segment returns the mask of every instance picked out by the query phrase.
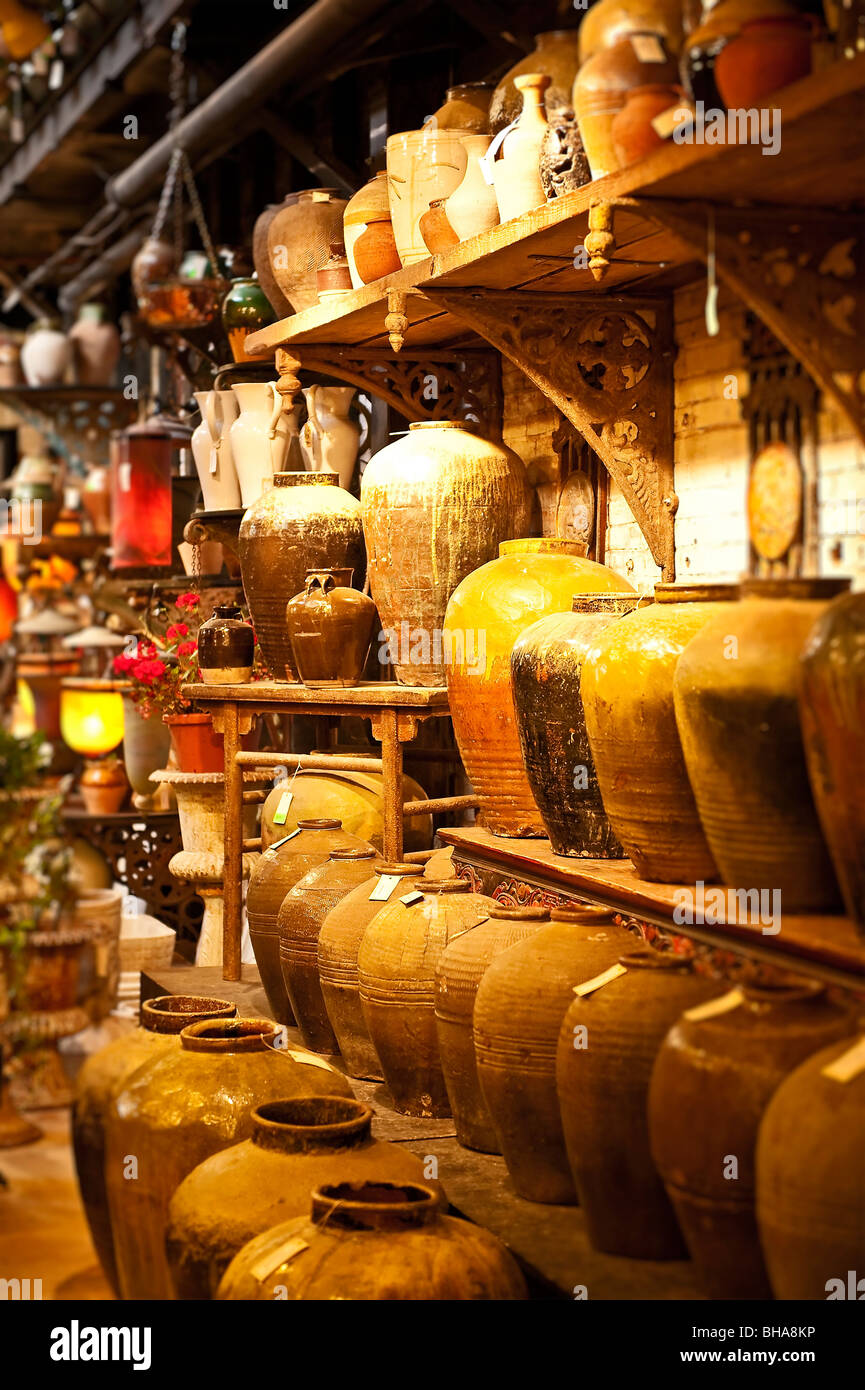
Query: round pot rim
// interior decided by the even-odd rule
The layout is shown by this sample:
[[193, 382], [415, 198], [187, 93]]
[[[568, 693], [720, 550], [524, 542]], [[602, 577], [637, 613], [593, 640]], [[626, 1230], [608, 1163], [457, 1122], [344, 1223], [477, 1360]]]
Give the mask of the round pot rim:
[[[312, 1220], [317, 1225], [331, 1225], [359, 1229], [374, 1227], [406, 1227], [426, 1225], [438, 1220], [440, 1212], [439, 1197], [431, 1187], [421, 1182], [401, 1182], [369, 1180], [317, 1186], [312, 1193]], [[373, 1195], [383, 1190], [393, 1191], [396, 1199], [392, 1201], [374, 1200]], [[372, 1199], [363, 1197], [367, 1191]]]
[[[139, 1013], [140, 1026], [147, 1031], [165, 1034], [178, 1034], [192, 1022], [204, 1021], [208, 1018], [236, 1018], [236, 1005], [230, 1001], [208, 996], [184, 995], [163, 995], [141, 1002]], [[198, 1005], [193, 1008], [187, 1005]]]
[[198, 1021], [188, 1025], [180, 1033], [181, 1046], [187, 1051], [220, 1054], [263, 1051], [276, 1046], [274, 1039], [282, 1033], [282, 1026], [269, 1020], [244, 1018], [224, 1019], [217, 1018]]

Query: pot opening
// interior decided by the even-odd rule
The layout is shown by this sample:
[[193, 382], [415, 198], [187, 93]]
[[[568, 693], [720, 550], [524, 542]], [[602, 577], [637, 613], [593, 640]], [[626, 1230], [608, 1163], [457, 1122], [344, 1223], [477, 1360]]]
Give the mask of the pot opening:
[[629, 969], [646, 969], [687, 972], [692, 971], [692, 962], [685, 957], [677, 956], [671, 952], [662, 952], [647, 945], [624, 952], [619, 958], [619, 964]]
[[368, 848], [351, 848], [332, 850], [330, 856], [330, 860], [343, 861], [361, 861], [371, 859], [375, 857], [377, 852], [373, 847]]
[[517, 906], [509, 906], [497, 903], [494, 907], [489, 909], [488, 918], [495, 920], [518, 921], [530, 921], [545, 922], [550, 920], [550, 914], [549, 909], [541, 905]]
[[162, 996], [142, 1002], [139, 1015], [141, 1026], [149, 1031], [178, 1033], [187, 1026], [190, 1018], [203, 1020], [209, 1017], [233, 1018], [236, 1014], [236, 1006], [228, 1000], [201, 996], [178, 995], [174, 996]]
[[431, 1188], [420, 1184], [380, 1182], [351, 1183], [346, 1182], [319, 1187], [312, 1192], [312, 1220], [322, 1226], [333, 1225], [350, 1228], [377, 1228], [398, 1229], [402, 1227], [425, 1225], [438, 1219], [439, 1198]]
[[297, 827], [302, 830], [310, 829], [313, 830], [321, 830], [342, 829], [342, 821], [337, 819], [315, 818], [308, 819], [301, 819], [297, 821]]
[[187, 1050], [209, 1052], [258, 1051], [275, 1046], [274, 1039], [283, 1032], [280, 1026], [268, 1020], [258, 1019], [225, 1019], [195, 1022], [184, 1028], [180, 1034], [182, 1046]]

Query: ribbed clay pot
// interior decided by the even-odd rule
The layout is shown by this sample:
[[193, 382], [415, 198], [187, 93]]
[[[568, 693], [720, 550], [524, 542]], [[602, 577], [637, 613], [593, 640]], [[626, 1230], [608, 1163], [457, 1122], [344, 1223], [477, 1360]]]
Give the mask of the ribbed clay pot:
[[515, 644], [511, 656], [511, 678], [517, 726], [527, 779], [555, 854], [577, 857], [620, 858], [625, 854], [614, 834], [604, 809], [585, 725], [580, 686], [583, 660], [599, 634], [611, 623], [651, 601], [636, 595], [584, 594], [574, 596], [571, 613], [553, 613], [526, 628]]
[[862, 1059], [865, 1042], [861, 1036], [852, 1043], [839, 1042], [807, 1059], [781, 1083], [766, 1111], [758, 1135], [756, 1163], [756, 1208], [759, 1233], [774, 1296], [783, 1300], [861, 1299], [865, 1290], [862, 1271], [865, 1246], [865, 1069]]
[[175, 1295], [182, 1300], [212, 1298], [229, 1263], [248, 1240], [308, 1211], [310, 1191], [328, 1182], [422, 1182], [425, 1162], [404, 1147], [371, 1138], [372, 1109], [352, 1098], [318, 1096], [265, 1103], [253, 1112], [251, 1137], [206, 1159], [183, 1180], [171, 1200], [166, 1244]]
[[107, 1127], [106, 1181], [121, 1295], [126, 1299], [171, 1299], [172, 1289], [164, 1242], [170, 1200], [181, 1181], [208, 1156], [251, 1135], [255, 1107], [269, 1101], [312, 1095], [352, 1095], [346, 1078], [309, 1052], [276, 1047], [279, 1026], [263, 1019], [208, 1020], [190, 1025], [181, 1032], [181, 1047], [160, 1053], [141, 1066], [114, 1091]]
[[310, 570], [351, 569], [361, 586], [365, 569], [360, 503], [338, 485], [336, 473], [274, 473], [274, 485], [245, 512], [238, 537], [238, 553], [247, 603], [264, 659], [276, 680], [295, 679], [289, 635], [285, 617], [287, 603], [304, 589], [306, 575]]
[[343, 215], [347, 204], [333, 189], [317, 188], [299, 192], [292, 200], [287, 199], [276, 211], [267, 228], [268, 258], [271, 272], [284, 297], [290, 304], [294, 314], [318, 304], [317, 271], [329, 260], [331, 243], [342, 242]]
[[220, 1300], [358, 1301], [519, 1300], [528, 1297], [523, 1277], [514, 1259], [499, 1241], [480, 1226], [441, 1214], [438, 1195], [428, 1184], [356, 1183], [349, 1181], [317, 1188], [312, 1195], [312, 1217], [285, 1223], [249, 1242], [232, 1261], [216, 1293]]
[[[374, 874], [339, 901], [329, 912], [323, 923], [318, 937], [317, 958], [320, 985], [328, 1017], [348, 1074], [360, 1078], [383, 1079], [381, 1065], [371, 1039], [361, 1004], [358, 974], [358, 953], [366, 928], [387, 902], [396, 899], [423, 884], [423, 867], [416, 864], [379, 864], [374, 865]], [[391, 876], [398, 881], [390, 886], [387, 897], [383, 896], [389, 885], [382, 887], [379, 880], [384, 876]], [[375, 892], [380, 895], [374, 899], [370, 896]]]
[[865, 935], [865, 696], [865, 597], [859, 593], [836, 598], [818, 620], [805, 641], [800, 664], [799, 712], [809, 777], [815, 804], [848, 914]]
[[631, 613], [603, 631], [584, 658], [580, 684], [586, 728], [604, 807], [613, 831], [642, 878], [662, 882], [682, 883], [711, 880], [718, 875], [700, 820], [685, 765], [673, 708], [673, 680], [677, 661], [692, 638], [716, 615], [724, 622], [738, 590], [730, 584], [655, 585], [655, 605]]
[[[361, 503], [371, 591], [388, 645], [380, 652], [384, 661], [392, 657], [396, 676], [402, 684], [439, 686], [445, 684], [445, 667], [450, 655], [442, 634], [448, 600], [463, 579], [496, 555], [500, 541], [524, 533], [529, 521], [529, 501], [523, 465], [512, 451], [483, 439], [460, 422], [413, 422], [407, 435], [377, 453], [366, 466], [361, 485]], [[478, 659], [474, 629], [461, 640], [472, 642], [469, 659]]]
[[718, 983], [695, 973], [688, 959], [645, 946], [623, 953], [619, 962], [627, 972], [587, 995], [575, 998], [563, 1019], [557, 1048], [556, 1081], [568, 1158], [592, 1246], [609, 1254], [654, 1260], [687, 1258], [687, 1251], [672, 1208], [651, 1157], [647, 1116], [647, 1101], [653, 1062], [665, 1035], [682, 1012], [718, 994]]
[[[505, 836], [543, 836], [546, 832], [525, 771], [516, 720], [511, 680], [510, 659], [514, 644], [528, 626], [546, 614], [571, 610], [574, 594], [585, 592], [632, 593], [631, 585], [613, 571], [582, 556], [579, 542], [557, 539], [526, 539], [506, 542], [499, 547], [499, 557], [471, 573], [453, 593], [443, 624], [455, 655], [447, 668], [447, 681], [454, 731], [465, 769], [480, 800], [483, 823], [492, 833]], [[459, 653], [458, 634], [475, 634], [473, 660], [469, 660], [467, 639]]]
[[139, 1028], [101, 1049], [86, 1060], [78, 1074], [72, 1113], [72, 1143], [79, 1189], [92, 1241], [105, 1276], [117, 1296], [119, 1289], [105, 1177], [106, 1129], [113, 1094], [145, 1061], [171, 1047], [179, 1047], [176, 1036], [190, 1023], [209, 1018], [230, 1018], [236, 1014], [236, 1006], [228, 1001], [195, 996], [161, 996], [141, 1003]]
[[800, 658], [810, 631], [831, 598], [850, 585], [848, 580], [772, 579], [743, 581], [741, 601], [716, 618], [695, 636], [679, 660], [674, 682], [676, 718], [688, 773], [705, 834], [723, 881], [738, 888], [780, 891], [782, 911], [809, 913], [840, 908], [840, 896], [810, 790], [799, 719], [798, 698]]
[[270, 226], [277, 214], [282, 208], [295, 205], [299, 194], [291, 193], [284, 199], [282, 204], [269, 204], [256, 220], [253, 233], [253, 259], [259, 282], [277, 318], [289, 317], [293, 312], [291, 304], [282, 292], [271, 267], [268, 249], [268, 234]]
[[573, 987], [610, 967], [635, 940], [628, 931], [615, 925], [607, 909], [567, 907], [551, 909], [552, 921], [502, 953], [490, 964], [478, 988], [474, 1012], [474, 1039], [480, 1087], [492, 1118], [511, 1180], [518, 1195], [537, 1202], [575, 1204], [577, 1199], [566, 1151], [556, 1088], [556, 1051], [562, 1020], [573, 997]]
[[357, 685], [362, 678], [377, 617], [375, 605], [371, 598], [352, 587], [350, 570], [311, 570], [306, 577], [306, 589], [289, 600], [286, 611], [286, 621], [295, 669], [303, 683], [311, 687], [343, 687]]
[[387, 903], [367, 926], [358, 953], [358, 973], [361, 1003], [370, 1037], [380, 1060], [386, 1084], [398, 1113], [427, 1118], [450, 1115], [449, 1102], [441, 1067], [435, 1013], [435, 972], [439, 959], [451, 938], [483, 921], [493, 904], [491, 897], [470, 893], [466, 880], [452, 879], [418, 884], [419, 901], [407, 904], [398, 898]]
[[337, 1053], [338, 1044], [329, 1020], [319, 979], [317, 950], [319, 933], [327, 915], [347, 894], [371, 877], [377, 854], [371, 847], [333, 850], [327, 862], [312, 869], [286, 894], [278, 913], [279, 955], [284, 984], [295, 1019], [305, 1045], [319, 1052]]
[[747, 988], [721, 997], [719, 1011], [704, 1017], [681, 1016], [658, 1050], [650, 1084], [648, 1112], [652, 1156], [673, 1205], [703, 1292], [712, 1299], [770, 1299], [771, 1295], [759, 1241], [754, 1209], [755, 1155], [758, 1128], [769, 1101], [784, 1077], [815, 1051], [852, 1033], [852, 1015], [828, 1000], [820, 986], [797, 982], [789, 986]]
[[488, 1153], [500, 1153], [500, 1148], [493, 1120], [480, 1088], [473, 1035], [473, 1011], [478, 988], [489, 965], [503, 951], [532, 935], [549, 917], [548, 909], [539, 906], [512, 908], [496, 903], [489, 910], [488, 919], [454, 938], [442, 954], [436, 972], [436, 998], [435, 1013], [441, 1063], [458, 1141], [466, 1147]]
[[573, 82], [579, 67], [579, 34], [577, 29], [561, 29], [535, 35], [535, 49], [515, 64], [500, 80], [493, 94], [490, 106], [490, 129], [495, 135], [518, 118], [522, 107], [521, 95], [514, 83], [514, 78], [523, 74], [545, 73], [552, 79], [544, 94], [546, 114], [550, 122], [563, 110], [570, 107]]
[[246, 907], [251, 942], [261, 978], [273, 1016], [281, 1023], [294, 1023], [294, 1017], [285, 987], [279, 955], [278, 916], [284, 897], [310, 870], [325, 863], [334, 849], [370, 849], [366, 842], [344, 831], [338, 819], [302, 819], [295, 828], [273, 843], [264, 851], [252, 871], [247, 892]]
[[[616, 117], [624, 108], [629, 90], [653, 84], [675, 84], [677, 80], [677, 65], [672, 59], [655, 62], [641, 61], [634, 49], [632, 37], [628, 36], [596, 51], [581, 67], [574, 82], [573, 101], [582, 140], [593, 178], [597, 179], [622, 167], [613, 142], [613, 124]], [[649, 41], [656, 36], [645, 34]]]

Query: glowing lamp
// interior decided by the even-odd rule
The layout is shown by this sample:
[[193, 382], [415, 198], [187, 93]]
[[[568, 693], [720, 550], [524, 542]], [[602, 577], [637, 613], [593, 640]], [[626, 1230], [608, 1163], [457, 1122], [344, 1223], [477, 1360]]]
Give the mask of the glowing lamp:
[[173, 540], [172, 473], [175, 452], [189, 441], [189, 431], [155, 415], [150, 420], [112, 434], [112, 569], [172, 568], [174, 562]]
[[113, 751], [123, 739], [124, 723], [123, 704], [119, 684], [111, 681], [80, 678], [68, 678], [61, 683], [60, 726], [63, 739], [72, 750], [87, 757], [100, 757]]

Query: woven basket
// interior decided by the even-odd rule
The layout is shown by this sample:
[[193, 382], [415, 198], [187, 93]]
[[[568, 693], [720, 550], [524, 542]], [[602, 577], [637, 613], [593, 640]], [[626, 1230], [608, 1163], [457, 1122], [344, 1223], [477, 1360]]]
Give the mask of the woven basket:
[[123, 917], [120, 938], [120, 969], [123, 974], [132, 971], [147, 972], [166, 968], [171, 965], [177, 933], [148, 914], [131, 917]]

